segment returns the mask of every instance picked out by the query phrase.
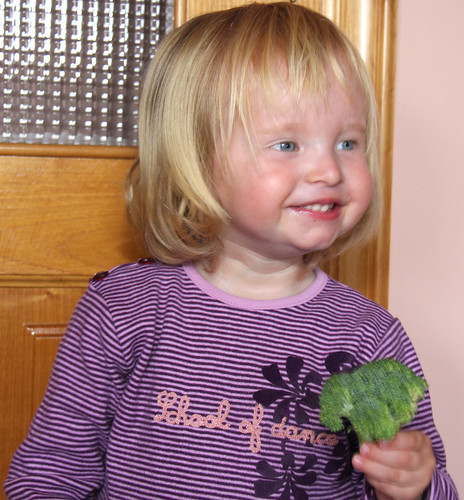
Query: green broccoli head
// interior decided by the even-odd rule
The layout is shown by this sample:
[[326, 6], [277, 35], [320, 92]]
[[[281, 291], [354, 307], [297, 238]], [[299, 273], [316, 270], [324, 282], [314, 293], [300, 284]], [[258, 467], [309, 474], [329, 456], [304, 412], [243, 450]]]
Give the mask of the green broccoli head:
[[328, 379], [323, 388], [320, 398], [320, 422], [334, 432], [342, 431], [344, 427], [342, 417], [348, 419], [359, 440], [360, 444], [367, 441], [391, 440], [400, 429], [402, 425], [409, 423], [413, 418], [417, 410], [418, 401], [422, 399], [428, 386], [426, 381], [420, 377], [415, 375], [411, 369], [394, 359], [383, 359], [364, 364], [352, 372], [335, 374]]

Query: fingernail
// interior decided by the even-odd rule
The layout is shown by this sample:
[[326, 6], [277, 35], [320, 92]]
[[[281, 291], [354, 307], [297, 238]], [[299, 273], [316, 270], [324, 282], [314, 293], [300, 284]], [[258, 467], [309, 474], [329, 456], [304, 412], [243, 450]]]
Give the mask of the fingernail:
[[370, 448], [368, 444], [365, 443], [361, 445], [360, 451], [361, 455], [366, 456], [369, 454], [370, 450]]
[[357, 454], [353, 456], [352, 462], [354, 467], [357, 468], [361, 468], [362, 464], [362, 457], [358, 454]]

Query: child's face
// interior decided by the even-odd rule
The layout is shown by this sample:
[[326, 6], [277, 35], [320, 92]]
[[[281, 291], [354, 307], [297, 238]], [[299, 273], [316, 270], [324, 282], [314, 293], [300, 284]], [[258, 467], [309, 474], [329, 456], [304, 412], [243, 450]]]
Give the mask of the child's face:
[[365, 155], [366, 141], [365, 137], [366, 111], [361, 91], [354, 90], [350, 98], [334, 80], [329, 89], [326, 100], [305, 95], [297, 102], [283, 90], [267, 105], [260, 90], [251, 95], [253, 127], [251, 134], [251, 146], [241, 123], [234, 127], [229, 150], [229, 176], [223, 176], [223, 165], [216, 165], [215, 176], [217, 194], [221, 203], [231, 217], [224, 230], [225, 249], [230, 243], [269, 259], [288, 259], [329, 247], [336, 238], [353, 228], [369, 206], [372, 194], [372, 180]]

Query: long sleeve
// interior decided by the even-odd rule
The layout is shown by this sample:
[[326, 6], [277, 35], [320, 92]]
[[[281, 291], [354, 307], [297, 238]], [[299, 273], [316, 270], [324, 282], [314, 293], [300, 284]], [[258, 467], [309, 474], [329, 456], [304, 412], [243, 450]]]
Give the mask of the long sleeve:
[[46, 394], [33, 421], [27, 438], [17, 451], [11, 463], [9, 475], [5, 483], [5, 490], [10, 500], [26, 500], [60, 498], [66, 499], [91, 498], [94, 492], [100, 488], [104, 477], [104, 455], [115, 409], [124, 386], [126, 368], [120, 364], [123, 358], [114, 331], [112, 320], [104, 301], [90, 288], [79, 303], [72, 317], [66, 333], [60, 345]]
[[[460, 500], [455, 485], [446, 470], [446, 458], [443, 443], [435, 426], [433, 418], [430, 395], [427, 390], [426, 397], [419, 403], [417, 413], [414, 419], [411, 423], [404, 427], [405, 430], [410, 429], [421, 430], [430, 437], [437, 463], [426, 498], [429, 500]], [[411, 342], [404, 331], [400, 322], [396, 320], [392, 324], [390, 329], [383, 336], [374, 352], [372, 359], [380, 359], [390, 357], [395, 359], [409, 366], [417, 375], [424, 376], [420, 363], [414, 348]], [[367, 494], [366, 498], [376, 498], [371, 494]]]
[[427, 500], [459, 500], [459, 496], [455, 486], [448, 474], [443, 470], [437, 466], [428, 492]]

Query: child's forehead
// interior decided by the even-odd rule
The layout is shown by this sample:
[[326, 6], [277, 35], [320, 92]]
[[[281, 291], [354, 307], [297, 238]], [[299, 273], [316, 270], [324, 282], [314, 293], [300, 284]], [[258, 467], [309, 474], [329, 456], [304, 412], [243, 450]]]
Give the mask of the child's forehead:
[[329, 100], [335, 97], [339, 100], [342, 100], [348, 103], [356, 103], [358, 106], [360, 101], [364, 101], [364, 92], [359, 82], [349, 81], [344, 81], [340, 82], [334, 75], [330, 75], [326, 81], [326, 85], [322, 88], [316, 88], [309, 86], [303, 86], [296, 88], [281, 80], [276, 80], [270, 85], [262, 84], [258, 84], [252, 89], [248, 95], [248, 110], [250, 118], [262, 116], [270, 119], [273, 117], [281, 119], [287, 117], [292, 114], [300, 112], [302, 108], [309, 108], [314, 112], [319, 112], [325, 108]]

